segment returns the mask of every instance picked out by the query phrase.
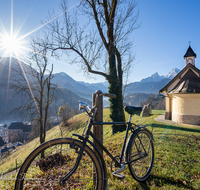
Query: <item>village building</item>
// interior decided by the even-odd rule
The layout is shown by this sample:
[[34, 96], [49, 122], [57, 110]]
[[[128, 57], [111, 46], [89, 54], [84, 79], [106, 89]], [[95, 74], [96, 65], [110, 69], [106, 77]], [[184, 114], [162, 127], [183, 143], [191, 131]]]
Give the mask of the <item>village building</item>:
[[4, 142], [8, 143], [8, 126], [5, 124], [3, 127], [3, 131], [2, 138]]
[[3, 134], [2, 138], [4, 142], [8, 143], [11, 142], [13, 136], [16, 135], [19, 137], [20, 137], [21, 141], [27, 140], [32, 127], [30, 126], [32, 125], [26, 125], [22, 122], [12, 122], [10, 126], [7, 127], [7, 126], [3, 128]]
[[166, 107], [165, 119], [171, 120], [178, 123], [182, 123], [198, 125], [200, 124], [200, 71], [195, 65], [195, 61], [196, 55], [192, 49], [189, 44], [189, 46], [184, 56], [185, 62], [185, 66], [167, 85], [158, 92], [161, 93], [165, 93]]

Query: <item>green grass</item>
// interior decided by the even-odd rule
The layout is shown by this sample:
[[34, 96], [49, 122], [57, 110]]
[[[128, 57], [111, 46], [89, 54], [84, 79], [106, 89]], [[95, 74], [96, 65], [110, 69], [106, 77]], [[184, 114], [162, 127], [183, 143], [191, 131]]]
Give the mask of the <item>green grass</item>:
[[[114, 190], [119, 189], [185, 189], [200, 189], [200, 126], [178, 125], [169, 125], [157, 122], [153, 119], [164, 112], [160, 111], [153, 110], [151, 117], [142, 118], [138, 116], [132, 117], [132, 122], [139, 124], [147, 124], [154, 126], [154, 136], [155, 158], [154, 166], [150, 178], [144, 183], [139, 183], [133, 179], [128, 170], [128, 168], [125, 172], [126, 177], [123, 181], [114, 179], [110, 171], [110, 166], [111, 160], [105, 153], [104, 156], [108, 172], [108, 189]], [[0, 161], [0, 173], [10, 171], [15, 168], [15, 159], [18, 160], [18, 167], [32, 150], [39, 145], [38, 139], [35, 139], [5, 159]], [[111, 126], [104, 126], [104, 145], [115, 155], [119, 155], [122, 145], [125, 132], [119, 133], [112, 135], [112, 130]], [[83, 113], [72, 118], [71, 122], [72, 124], [70, 128], [62, 128], [63, 136], [72, 137], [72, 133], [76, 133], [81, 134], [86, 120], [86, 117]], [[0, 189], [13, 189], [14, 180], [7, 180], [15, 177], [15, 175], [9, 176], [7, 174], [6, 179], [1, 177], [0, 184]], [[60, 137], [60, 130], [58, 126], [48, 131], [47, 140], [52, 139], [56, 137]], [[109, 109], [104, 109], [104, 121], [110, 121], [109, 116]], [[152, 130], [150, 126], [148, 130]]]

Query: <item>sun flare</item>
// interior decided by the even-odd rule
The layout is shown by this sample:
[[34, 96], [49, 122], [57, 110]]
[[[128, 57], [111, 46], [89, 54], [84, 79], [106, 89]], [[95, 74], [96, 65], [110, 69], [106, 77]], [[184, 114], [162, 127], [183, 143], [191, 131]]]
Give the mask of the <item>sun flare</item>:
[[1, 33], [0, 40], [0, 44], [1, 50], [5, 50], [5, 54], [9, 54], [11, 55], [15, 54], [17, 56], [21, 53], [22, 53], [23, 46], [23, 42], [20, 38], [16, 38], [18, 37], [14, 35], [2, 35]]

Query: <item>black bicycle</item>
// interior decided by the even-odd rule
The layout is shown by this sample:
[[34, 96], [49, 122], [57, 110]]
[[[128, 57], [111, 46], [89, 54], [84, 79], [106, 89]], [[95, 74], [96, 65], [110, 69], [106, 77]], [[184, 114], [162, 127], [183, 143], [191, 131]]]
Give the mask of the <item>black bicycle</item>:
[[[133, 178], [140, 182], [144, 181], [150, 176], [154, 161], [153, 128], [151, 132], [144, 126], [139, 126], [131, 122], [132, 115], [141, 113], [142, 109], [141, 107], [126, 106], [125, 110], [130, 116], [128, 122], [94, 122], [94, 119], [97, 109], [96, 105], [91, 108], [81, 101], [79, 104], [79, 109], [85, 111], [88, 116], [88, 121], [82, 135], [72, 134], [79, 139], [71, 138], [58, 138], [45, 142], [35, 149], [26, 159], [19, 170], [15, 184], [15, 190], [30, 189], [88, 189], [103, 190], [107, 189], [107, 169], [102, 155], [99, 150], [89, 138], [90, 137], [94, 139], [104, 152], [108, 154], [112, 161], [111, 167], [112, 175], [117, 178], [122, 179], [125, 177], [121, 172], [125, 169], [127, 164]], [[113, 125], [113, 124], [117, 125], [126, 124], [127, 126], [120, 156], [113, 156], [91, 131], [92, 125]], [[99, 96], [106, 96], [112, 98], [116, 96], [112, 94], [102, 93], [96, 95], [96, 101]], [[129, 131], [131, 131], [129, 138], [128, 137]]]

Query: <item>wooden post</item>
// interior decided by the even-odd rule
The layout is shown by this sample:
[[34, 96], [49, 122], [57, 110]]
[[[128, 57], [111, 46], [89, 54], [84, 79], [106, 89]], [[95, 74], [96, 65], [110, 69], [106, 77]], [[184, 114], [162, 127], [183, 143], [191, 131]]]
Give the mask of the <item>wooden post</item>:
[[[100, 96], [98, 98], [97, 106], [97, 110], [94, 120], [94, 122], [102, 122], [103, 120], [103, 98], [104, 97]], [[93, 126], [93, 132], [94, 134], [103, 145], [103, 125], [95, 125], [97, 126]], [[92, 105], [93, 107], [96, 103], [95, 100], [97, 95], [103, 93], [99, 90], [95, 92], [92, 96]], [[103, 151], [99, 145], [98, 147], [98, 145], [95, 141], [95, 139], [93, 142], [97, 147], [100, 151], [103, 156]]]
[[17, 159], [15, 159], [16, 165], [16, 173], [17, 171]]
[[[97, 103], [97, 110], [94, 120], [94, 122], [102, 122], [103, 120], [103, 97], [101, 96], [98, 97], [98, 101], [96, 102], [96, 96], [101, 93], [103, 93], [99, 90], [95, 92], [92, 96], [92, 106], [95, 106], [96, 104]], [[103, 144], [103, 126], [101, 125], [94, 125], [93, 128], [93, 134], [97, 137], [99, 141]], [[93, 182], [94, 186], [96, 182], [96, 176], [94, 168], [94, 164], [93, 167]], [[95, 141], [94, 139], [93, 142], [99, 150], [103, 156], [103, 151]], [[95, 150], [96, 149], [93, 149], [96, 154], [97, 158], [98, 156], [98, 155]]]

